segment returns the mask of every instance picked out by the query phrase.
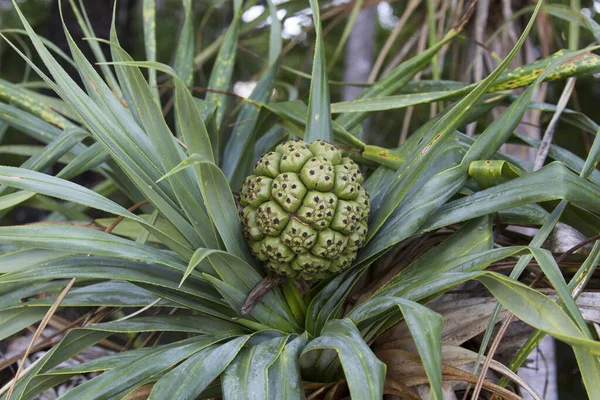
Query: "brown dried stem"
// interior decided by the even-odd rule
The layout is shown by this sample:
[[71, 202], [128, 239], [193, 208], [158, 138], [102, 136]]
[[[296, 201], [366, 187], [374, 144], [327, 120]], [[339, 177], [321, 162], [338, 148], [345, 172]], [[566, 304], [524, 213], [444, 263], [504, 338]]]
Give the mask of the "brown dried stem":
[[273, 274], [269, 274], [251, 291], [241, 309], [241, 315], [242, 317], [246, 315], [251, 312], [253, 308], [257, 305], [268, 292], [273, 289], [282, 285], [286, 279], [286, 277], [281, 275]]

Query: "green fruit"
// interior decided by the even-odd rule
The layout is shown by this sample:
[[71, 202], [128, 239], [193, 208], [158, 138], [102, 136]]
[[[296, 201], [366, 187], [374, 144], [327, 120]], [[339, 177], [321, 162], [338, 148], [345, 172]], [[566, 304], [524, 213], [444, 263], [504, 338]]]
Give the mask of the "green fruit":
[[329, 142], [318, 141], [308, 144], [298, 139], [280, 144], [274, 151], [264, 154], [255, 165], [254, 173], [245, 179], [240, 192], [239, 203], [243, 207], [240, 213], [244, 234], [249, 243], [252, 253], [272, 271], [286, 276], [312, 281], [340, 272], [350, 266], [365, 243], [370, 206], [369, 196], [362, 186], [363, 177], [357, 165], [350, 159], [342, 156], [342, 152]]

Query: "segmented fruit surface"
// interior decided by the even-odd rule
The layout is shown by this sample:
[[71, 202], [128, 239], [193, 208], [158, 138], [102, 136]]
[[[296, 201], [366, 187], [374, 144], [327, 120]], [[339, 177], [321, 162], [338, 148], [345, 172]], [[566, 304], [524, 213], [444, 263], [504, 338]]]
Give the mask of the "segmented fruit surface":
[[308, 144], [298, 139], [279, 144], [274, 151], [264, 154], [255, 165], [254, 173], [245, 179], [239, 196], [240, 216], [245, 236], [254, 255], [266, 264], [268, 268], [280, 274], [311, 281], [318, 280], [339, 272], [350, 266], [365, 242], [370, 208], [369, 196], [362, 185], [363, 177], [357, 165], [332, 144], [324, 141], [316, 141]]

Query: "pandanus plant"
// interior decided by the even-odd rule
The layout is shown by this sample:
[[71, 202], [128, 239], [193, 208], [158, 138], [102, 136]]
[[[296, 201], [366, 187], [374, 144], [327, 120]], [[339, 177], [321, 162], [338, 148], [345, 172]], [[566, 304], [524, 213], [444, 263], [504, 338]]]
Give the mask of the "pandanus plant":
[[[513, 380], [540, 398], [515, 372], [546, 334], [572, 346], [590, 399], [600, 396], [600, 344], [576, 301], [600, 260], [598, 242], [567, 284], [552, 253], [540, 247], [559, 220], [592, 237], [600, 231], [600, 177], [595, 167], [600, 158], [600, 140], [595, 139], [585, 160], [552, 144], [548, 156], [555, 161], [539, 168], [499, 150], [511, 139], [536, 149], [541, 143], [514, 131], [529, 108], [543, 109], [594, 135], [599, 129], [593, 120], [564, 107], [531, 102], [539, 83], [600, 72], [600, 60], [590, 49], [564, 51], [512, 70], [506, 70], [527, 37], [543, 4], [539, 1], [514, 48], [485, 79], [468, 85], [443, 80], [411, 81], [460, 35], [471, 16], [474, 2], [466, 6], [456, 24], [441, 39], [389, 71], [353, 101], [331, 103], [319, 4], [309, 0], [316, 35], [308, 101], [272, 97], [284, 58], [278, 9], [270, 0], [259, 21], [269, 21], [268, 61], [249, 98], [239, 100], [234, 125], [225, 121], [240, 32], [247, 28], [240, 17], [251, 4], [233, 0], [234, 18], [224, 35], [207, 50], [195, 55], [192, 1], [183, 0], [184, 20], [172, 67], [156, 61], [154, 1], [142, 2], [146, 61], [136, 61], [120, 46], [114, 25], [107, 40], [96, 37], [84, 8], [70, 2], [96, 58], [99, 73], [63, 25], [70, 52], [66, 54], [36, 34], [13, 0], [25, 30], [15, 31], [29, 38], [41, 63], [21, 51], [5, 32], [0, 35], [42, 79], [44, 84], [22, 85], [0, 80], [0, 121], [43, 144], [27, 148], [30, 157], [19, 167], [0, 166], [0, 212], [5, 216], [21, 205], [52, 211], [40, 223], [0, 227], [0, 334], [3, 340], [37, 324], [31, 346], [19, 358], [25, 359], [36, 348], [48, 350], [27, 368], [23, 363], [2, 390], [2, 399], [31, 399], [77, 375], [94, 373], [92, 378], [62, 395], [61, 399], [173, 398], [276, 399], [329, 398], [380, 399], [386, 394], [419, 399], [412, 387], [428, 384], [429, 398], [443, 399], [443, 381], [464, 381], [503, 398], [519, 398], [505, 386]], [[400, 147], [388, 149], [364, 142], [360, 123], [373, 113], [444, 101], [445, 107], [410, 135]], [[479, 321], [479, 332], [452, 336], [442, 321], [460, 306], [438, 307], [446, 292], [469, 281], [482, 283], [495, 301]], [[515, 316], [535, 330], [507, 368], [488, 357], [485, 364], [505, 377], [499, 382], [488, 381], [479, 367], [499, 314]], [[62, 308], [79, 308], [82, 316], [40, 343], [36, 341]], [[193, 96], [195, 67], [209, 59], [216, 52], [205, 98]], [[73, 365], [60, 365], [94, 345], [118, 347], [117, 353]], [[511, 224], [539, 228], [529, 243], [512, 243], [501, 236]], [[534, 259], [550, 292], [537, 290], [517, 279]], [[243, 313], [242, 308], [250, 293], [273, 274], [286, 276]], [[475, 137], [462, 134], [463, 127], [502, 106], [506, 108]], [[85, 187], [72, 180], [88, 170], [101, 178], [95, 186]], [[503, 260], [515, 260], [509, 277], [487, 268]], [[479, 355], [460, 344], [485, 331]], [[76, 68], [82, 85], [65, 71], [56, 57]], [[597, 33], [595, 22], [580, 17], [579, 23]], [[56, 164], [66, 164], [55, 176], [44, 172]], [[465, 364], [475, 364], [472, 373], [457, 367]], [[57, 97], [42, 94], [36, 88], [50, 89]], [[109, 48], [111, 61], [106, 60], [101, 47]], [[357, 0], [351, 19], [363, 4]], [[404, 341], [393, 334], [404, 329]]]

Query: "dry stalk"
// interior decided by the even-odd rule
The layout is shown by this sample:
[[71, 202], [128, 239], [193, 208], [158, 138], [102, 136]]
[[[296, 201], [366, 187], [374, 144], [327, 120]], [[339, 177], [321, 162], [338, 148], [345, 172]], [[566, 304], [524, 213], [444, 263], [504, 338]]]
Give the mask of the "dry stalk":
[[49, 309], [36, 330], [20, 363], [14, 378], [5, 386], [0, 390], [0, 394], [3, 394], [8, 385], [7, 400], [10, 400], [15, 388], [16, 384], [24, 374], [22, 374], [24, 365], [35, 343], [40, 336], [50, 320], [69, 291], [75, 282], [76, 278], [72, 278]]
[[378, 56], [370, 73], [367, 82], [371, 83], [375, 82], [384, 61], [392, 47], [393, 46], [409, 18], [411, 17], [413, 12], [422, 0], [409, 0], [409, 1], [400, 19], [387, 39], [381, 51]]

